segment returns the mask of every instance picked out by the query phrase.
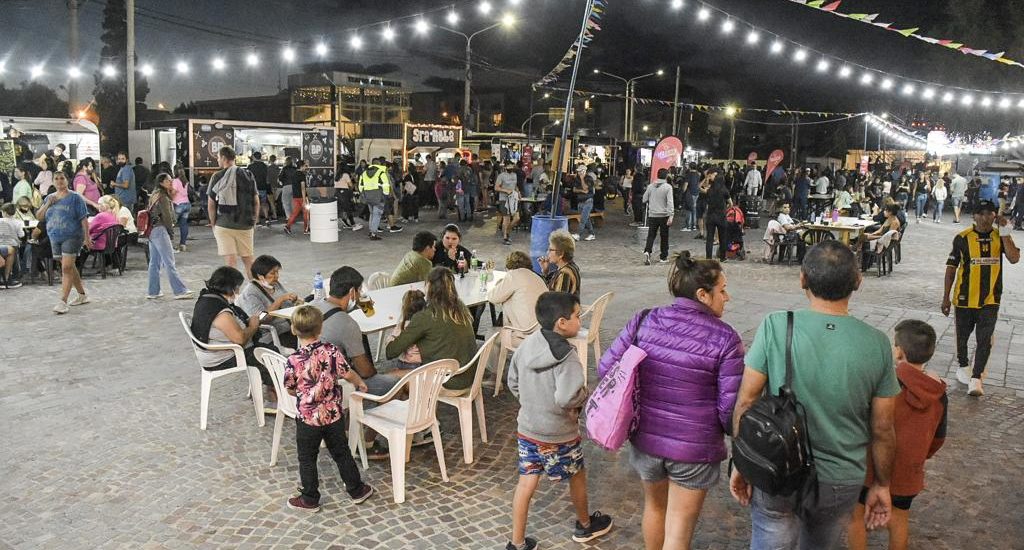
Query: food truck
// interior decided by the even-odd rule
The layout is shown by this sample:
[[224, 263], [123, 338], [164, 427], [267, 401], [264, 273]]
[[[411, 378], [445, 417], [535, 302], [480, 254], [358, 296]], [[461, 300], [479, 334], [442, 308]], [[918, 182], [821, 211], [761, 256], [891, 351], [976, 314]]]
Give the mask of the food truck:
[[167, 121], [148, 121], [141, 123], [143, 129], [131, 131], [129, 135], [130, 157], [141, 157], [146, 164], [166, 162], [172, 166], [179, 163], [186, 168], [193, 182], [200, 176], [208, 177], [219, 169], [217, 153], [224, 146], [232, 146], [237, 154], [236, 163], [242, 167], [249, 163], [253, 152], [260, 151], [265, 162], [274, 154], [279, 164], [283, 164], [285, 157], [306, 161], [309, 166], [308, 186], [327, 187], [333, 185], [336, 167], [336, 130], [330, 127], [305, 124], [287, 124], [187, 118]]
[[0, 115], [0, 139], [4, 139], [9, 133], [10, 128], [20, 131], [19, 145], [26, 148], [20, 160], [34, 159], [51, 150], [59, 143], [65, 146], [65, 156], [75, 162], [90, 157], [98, 161], [100, 154], [100, 142], [99, 131], [94, 123], [86, 119], [18, 117]]
[[362, 136], [355, 140], [355, 157], [357, 161], [383, 157], [390, 161], [401, 160], [403, 168], [419, 154], [419, 161], [424, 162], [427, 154], [432, 155], [436, 161], [448, 161], [465, 156], [469, 151], [463, 148], [462, 137], [463, 129], [459, 126], [412, 123], [402, 124], [364, 124]]

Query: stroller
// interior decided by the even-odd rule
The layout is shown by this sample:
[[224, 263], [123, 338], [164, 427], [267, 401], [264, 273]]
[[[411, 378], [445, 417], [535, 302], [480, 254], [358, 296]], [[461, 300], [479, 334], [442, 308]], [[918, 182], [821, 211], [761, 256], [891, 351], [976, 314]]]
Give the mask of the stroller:
[[727, 232], [727, 241], [724, 245], [720, 243], [720, 246], [726, 246], [726, 259], [732, 258], [744, 261], [746, 252], [743, 239], [745, 219], [744, 211], [741, 207], [733, 205], [726, 210]]

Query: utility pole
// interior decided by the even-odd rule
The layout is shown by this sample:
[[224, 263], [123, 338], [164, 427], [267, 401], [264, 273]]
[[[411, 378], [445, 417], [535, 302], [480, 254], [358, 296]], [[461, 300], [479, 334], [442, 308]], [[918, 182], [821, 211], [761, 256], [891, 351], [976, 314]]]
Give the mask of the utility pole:
[[681, 68], [677, 64], [676, 73], [675, 90], [674, 94], [673, 107], [672, 135], [676, 136], [678, 128], [678, 108]]
[[134, 130], [136, 125], [136, 117], [135, 104], [136, 100], [135, 85], [135, 0], [126, 0], [126, 24], [127, 28], [126, 37], [127, 46], [126, 51], [126, 69], [127, 101], [127, 123], [128, 131]]
[[734, 160], [734, 151], [736, 131], [735, 116], [730, 117], [731, 129], [731, 133], [729, 149], [729, 158], [730, 162]]
[[[79, 20], [78, 16], [79, 0], [68, 0], [69, 18], [70, 27], [69, 30], [69, 54], [71, 62], [75, 67], [79, 62]], [[77, 114], [78, 98], [78, 90], [77, 79], [72, 78], [69, 82], [68, 87], [68, 108], [73, 117]]]
[[472, 53], [471, 44], [471, 38], [467, 38], [465, 52], [465, 74], [463, 108], [463, 119], [462, 124], [465, 128], [469, 128], [471, 81], [472, 77], [471, 60]]
[[528, 119], [529, 129], [527, 133], [527, 143], [532, 137], [532, 128], [533, 124], [532, 121], [535, 115], [534, 110], [534, 97], [536, 89], [536, 85], [532, 84], [531, 83], [530, 105], [529, 109], [530, 115]]

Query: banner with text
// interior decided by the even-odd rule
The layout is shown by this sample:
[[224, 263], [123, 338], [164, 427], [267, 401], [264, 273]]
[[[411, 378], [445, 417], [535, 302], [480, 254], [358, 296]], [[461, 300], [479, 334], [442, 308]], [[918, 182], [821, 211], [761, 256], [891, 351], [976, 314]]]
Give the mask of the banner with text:
[[657, 177], [658, 171], [663, 168], [668, 169], [672, 167], [679, 166], [684, 151], [684, 147], [680, 138], [673, 136], [668, 136], [661, 139], [656, 146], [653, 154], [650, 181], [652, 184]]
[[418, 124], [405, 124], [405, 146], [407, 151], [421, 147], [431, 149], [456, 149], [461, 147], [462, 137], [462, 128], [457, 126]]

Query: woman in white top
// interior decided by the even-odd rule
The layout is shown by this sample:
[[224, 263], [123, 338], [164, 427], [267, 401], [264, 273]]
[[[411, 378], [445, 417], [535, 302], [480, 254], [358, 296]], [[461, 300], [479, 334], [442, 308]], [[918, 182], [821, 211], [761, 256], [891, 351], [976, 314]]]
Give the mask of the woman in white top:
[[942, 178], [937, 178], [932, 191], [932, 195], [936, 202], [933, 214], [933, 221], [936, 223], [941, 223], [942, 213], [945, 201], [948, 197], [949, 193], [944, 181]]
[[629, 213], [630, 204], [632, 195], [632, 187], [634, 176], [634, 172], [632, 168], [627, 168], [620, 182], [620, 192], [623, 198], [624, 212]]
[[118, 223], [124, 227], [127, 233], [137, 235], [138, 231], [131, 211], [126, 207], [122, 205], [115, 195], [104, 195], [99, 199], [99, 204], [104, 205], [109, 211], [113, 212], [118, 220]]

